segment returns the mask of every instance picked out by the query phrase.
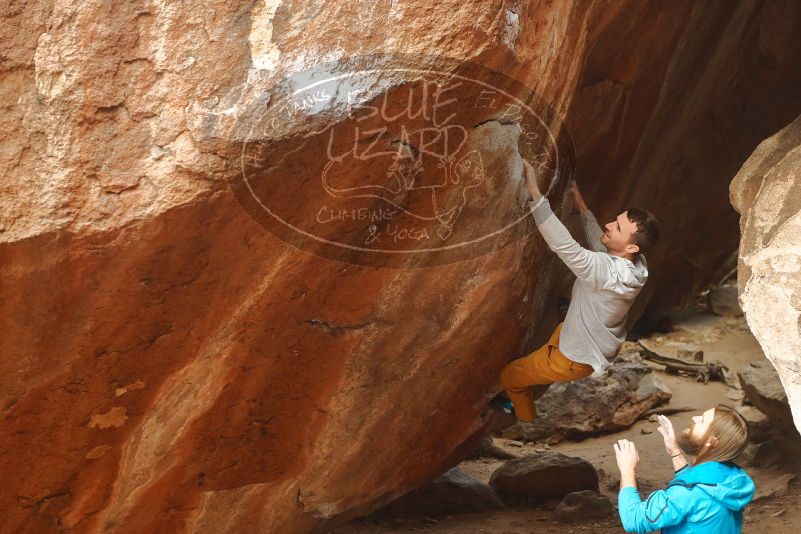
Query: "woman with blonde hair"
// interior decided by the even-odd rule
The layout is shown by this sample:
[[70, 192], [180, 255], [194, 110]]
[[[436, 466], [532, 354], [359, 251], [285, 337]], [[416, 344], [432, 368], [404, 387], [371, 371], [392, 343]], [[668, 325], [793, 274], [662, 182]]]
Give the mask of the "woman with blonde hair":
[[[663, 534], [711, 533], [720, 534], [739, 534], [742, 529], [742, 511], [753, 497], [755, 489], [752, 479], [733, 461], [746, 447], [749, 435], [747, 423], [737, 411], [725, 405], [719, 405], [691, 418], [692, 424], [676, 438], [671, 421], [660, 415], [658, 431], [662, 434], [667, 452], [671, 457], [676, 475], [664, 490], [655, 491], [643, 502], [640, 498], [636, 484], [636, 470], [638, 455], [633, 443], [627, 440], [620, 440], [613, 446], [621, 476], [621, 485], [618, 499], [619, 513], [624, 529], [628, 532], [646, 533], [662, 529]], [[691, 464], [685, 456], [694, 458]]]

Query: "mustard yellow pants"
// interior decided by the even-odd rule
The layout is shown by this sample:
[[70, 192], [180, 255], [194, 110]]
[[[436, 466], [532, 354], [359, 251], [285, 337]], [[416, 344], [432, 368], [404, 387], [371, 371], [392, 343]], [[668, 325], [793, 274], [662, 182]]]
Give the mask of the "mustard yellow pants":
[[559, 323], [548, 342], [543, 346], [527, 356], [514, 360], [504, 367], [501, 373], [501, 382], [514, 407], [517, 418], [522, 421], [533, 422], [536, 416], [536, 408], [532, 386], [550, 384], [556, 382], [573, 381], [590, 375], [593, 371], [592, 366], [585, 364], [574, 362], [562, 354], [558, 348], [559, 336], [563, 323]]

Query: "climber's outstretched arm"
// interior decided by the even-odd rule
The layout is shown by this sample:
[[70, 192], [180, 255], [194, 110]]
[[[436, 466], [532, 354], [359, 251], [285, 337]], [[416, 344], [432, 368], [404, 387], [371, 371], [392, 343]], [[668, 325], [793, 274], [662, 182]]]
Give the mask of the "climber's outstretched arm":
[[567, 229], [551, 210], [548, 200], [544, 196], [536, 201], [530, 201], [529, 204], [536, 223], [543, 237], [551, 250], [556, 253], [569, 269], [580, 279], [588, 282], [598, 289], [602, 288], [613, 276], [612, 266], [607, 254], [589, 250], [584, 248], [572, 237]]
[[571, 192], [573, 197], [574, 203], [580, 214], [590, 249], [599, 252], [607, 252], [607, 248], [601, 243], [601, 238], [603, 231], [596, 218], [587, 205], [582, 195], [576, 182], [574, 180], [571, 185]]
[[524, 160], [524, 164], [526, 172], [526, 188], [534, 199], [528, 202], [537, 225], [543, 237], [551, 250], [555, 252], [565, 264], [578, 278], [586, 281], [598, 288], [603, 287], [613, 276], [612, 265], [606, 254], [585, 249], [572, 237], [567, 229], [551, 210], [549, 201], [539, 193], [534, 168]]

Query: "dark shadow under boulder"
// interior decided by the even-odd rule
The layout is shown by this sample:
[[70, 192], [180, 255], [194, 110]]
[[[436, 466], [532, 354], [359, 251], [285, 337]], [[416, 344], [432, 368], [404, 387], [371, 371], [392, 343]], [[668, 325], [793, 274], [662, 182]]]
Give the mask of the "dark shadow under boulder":
[[427, 485], [411, 492], [390, 503], [372, 515], [369, 519], [380, 520], [395, 518], [426, 517], [437, 517], [464, 512], [492, 510], [502, 507], [502, 502], [499, 496], [493, 488], [469, 476], [457, 468], [453, 468]]

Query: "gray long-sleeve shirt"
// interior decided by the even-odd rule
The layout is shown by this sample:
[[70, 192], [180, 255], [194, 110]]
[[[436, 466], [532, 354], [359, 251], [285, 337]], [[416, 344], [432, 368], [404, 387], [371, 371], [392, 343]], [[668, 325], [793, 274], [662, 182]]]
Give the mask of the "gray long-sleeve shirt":
[[614, 357], [626, 336], [625, 326], [627, 314], [634, 300], [646, 282], [648, 274], [645, 256], [639, 253], [635, 262], [621, 257], [608, 254], [599, 240], [603, 232], [593, 214], [587, 210], [581, 214], [591, 250], [586, 249], [573, 239], [569, 232], [553, 212], [547, 199], [542, 197], [528, 202], [537, 225], [549, 248], [554, 251], [577, 278], [572, 291], [571, 302], [560, 334], [559, 349], [564, 355], [575, 362], [589, 364], [598, 372], [602, 372], [610, 365], [607, 358]]

